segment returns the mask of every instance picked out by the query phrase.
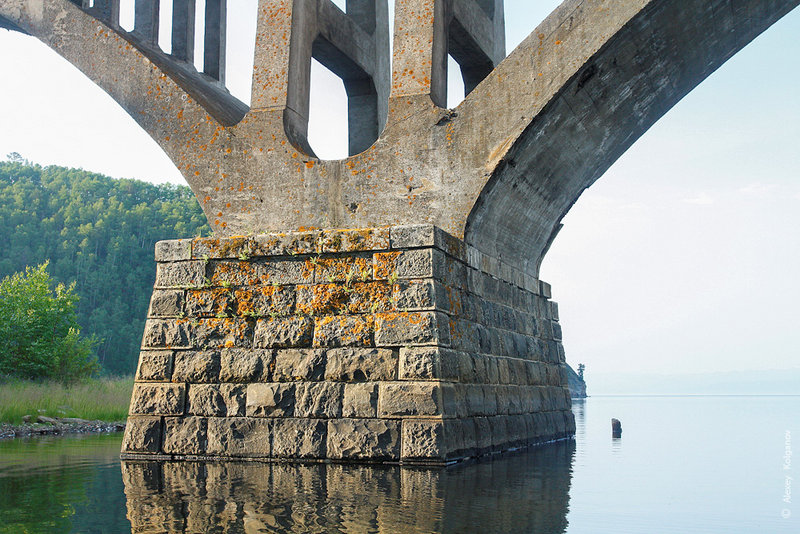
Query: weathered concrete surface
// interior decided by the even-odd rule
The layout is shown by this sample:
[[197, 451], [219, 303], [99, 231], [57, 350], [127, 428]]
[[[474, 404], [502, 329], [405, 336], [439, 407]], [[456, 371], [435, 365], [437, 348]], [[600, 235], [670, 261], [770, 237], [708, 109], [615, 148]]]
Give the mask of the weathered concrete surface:
[[[305, 68], [292, 68], [293, 62], [307, 63], [312, 33], [346, 53], [328, 61], [346, 78], [345, 58], [360, 64], [358, 80], [371, 73], [377, 94], [384, 94], [386, 36], [379, 31], [385, 23], [384, 2], [350, 1], [346, 15], [322, 0], [260, 0], [253, 105], [251, 111], [211, 78], [197, 74], [192, 66], [155, 48], [146, 28], [129, 34], [99, 21], [66, 0], [3, 0], [0, 4], [1, 19], [43, 40], [111, 94], [168, 153], [193, 189], [219, 236], [307, 227], [369, 227], [405, 223], [433, 223], [478, 248], [535, 276], [541, 259], [570, 206], [642, 133], [689, 91], [738, 50], [798, 4], [798, 0], [567, 0], [487, 77], [488, 65], [502, 58], [502, 2], [426, 0], [396, 1], [394, 64], [387, 110], [388, 122], [381, 136], [369, 148], [363, 137], [350, 141], [364, 151], [342, 161], [320, 161], [312, 156], [304, 139]], [[456, 110], [441, 109], [446, 72], [441, 64], [448, 51], [462, 60], [468, 88], [476, 87]], [[375, 54], [359, 56], [348, 43], [365, 43], [374, 26]], [[358, 90], [352, 89], [351, 110], [365, 104]], [[347, 39], [334, 36], [332, 24], [350, 28]], [[378, 117], [385, 115], [378, 98]]]

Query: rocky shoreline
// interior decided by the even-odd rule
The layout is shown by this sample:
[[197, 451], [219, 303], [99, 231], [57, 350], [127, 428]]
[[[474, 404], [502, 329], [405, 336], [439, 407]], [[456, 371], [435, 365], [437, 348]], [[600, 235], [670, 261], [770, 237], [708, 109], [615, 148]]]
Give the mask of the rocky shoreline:
[[75, 418], [53, 418], [42, 416], [37, 416], [34, 421], [30, 419], [18, 425], [6, 423], [0, 423], [0, 439], [9, 439], [13, 438], [71, 434], [102, 433], [118, 432], [125, 429], [125, 422], [111, 422], [95, 420], [94, 421]]

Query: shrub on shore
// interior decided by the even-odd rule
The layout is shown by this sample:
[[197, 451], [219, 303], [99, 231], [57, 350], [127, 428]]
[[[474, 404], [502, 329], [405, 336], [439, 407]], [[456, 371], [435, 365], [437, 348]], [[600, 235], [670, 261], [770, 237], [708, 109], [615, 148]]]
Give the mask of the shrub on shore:
[[98, 341], [93, 337], [81, 336], [75, 307], [79, 297], [74, 292], [75, 285], [54, 284], [47, 271], [48, 261], [34, 268], [26, 267], [25, 272], [19, 272], [0, 280], [0, 373], [27, 379], [46, 379], [57, 380], [67, 383], [95, 374], [100, 368], [93, 351]]
[[34, 381], [15, 379], [0, 380], [0, 423], [20, 424], [24, 415], [35, 417], [39, 415], [58, 418], [71, 417], [91, 420], [112, 421], [122, 421], [126, 419], [133, 386], [133, 377], [108, 377], [82, 381], [71, 385], [65, 385], [59, 382], [49, 381]]

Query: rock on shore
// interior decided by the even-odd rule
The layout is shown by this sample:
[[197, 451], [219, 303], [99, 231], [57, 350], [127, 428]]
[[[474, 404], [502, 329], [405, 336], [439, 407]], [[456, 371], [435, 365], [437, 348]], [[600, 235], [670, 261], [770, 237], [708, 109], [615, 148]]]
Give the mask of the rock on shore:
[[109, 422], [97, 420], [93, 421], [76, 418], [54, 418], [41, 416], [25, 416], [23, 424], [15, 425], [0, 422], [0, 439], [49, 435], [93, 433], [115, 432], [124, 430], [125, 422]]

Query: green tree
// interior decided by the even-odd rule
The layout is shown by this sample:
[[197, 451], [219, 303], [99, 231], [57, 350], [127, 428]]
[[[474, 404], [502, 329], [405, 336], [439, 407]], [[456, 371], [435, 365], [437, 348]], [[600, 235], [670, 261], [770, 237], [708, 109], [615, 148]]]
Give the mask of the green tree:
[[54, 284], [47, 271], [48, 261], [34, 268], [26, 267], [25, 272], [19, 272], [0, 280], [0, 373], [30, 379], [46, 378], [68, 382], [94, 374], [100, 368], [92, 350], [98, 341], [93, 337], [81, 337], [77, 319], [76, 306], [79, 297], [74, 291], [75, 285]]

